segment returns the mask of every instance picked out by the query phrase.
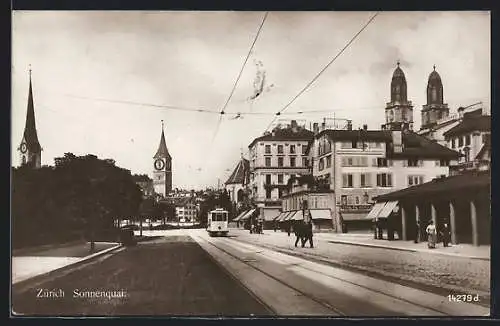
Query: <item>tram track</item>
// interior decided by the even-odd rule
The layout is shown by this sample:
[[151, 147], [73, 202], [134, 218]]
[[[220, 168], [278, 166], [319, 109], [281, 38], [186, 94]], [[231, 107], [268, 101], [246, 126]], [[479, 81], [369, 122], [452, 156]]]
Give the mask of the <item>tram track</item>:
[[[304, 297], [324, 307], [332, 312], [332, 316], [355, 316], [359, 314], [354, 314], [331, 304], [323, 299], [317, 297], [313, 294], [285, 281], [256, 265], [256, 260], [247, 260], [224, 248], [224, 244], [237, 250], [238, 247], [246, 247], [249, 253], [270, 260], [274, 259], [266, 254], [266, 250], [271, 252], [275, 255], [283, 255], [297, 259], [305, 260], [305, 263], [285, 263], [290, 267], [298, 269], [297, 271], [316, 274], [322, 277], [325, 282], [338, 283], [345, 287], [355, 288], [358, 293], [360, 289], [367, 292], [367, 298], [372, 297], [389, 302], [394, 301], [401, 306], [411, 306], [413, 311], [417, 311], [426, 316], [451, 316], [462, 315], [464, 314], [449, 306], [451, 303], [444, 302], [445, 298], [438, 304], [438, 308], [433, 307], [431, 303], [424, 304], [410, 300], [402, 296], [395, 295], [379, 289], [338, 277], [327, 272], [321, 271], [332, 267], [312, 261], [283, 253], [273, 251], [267, 248], [262, 248], [253, 244], [248, 244], [228, 238], [206, 239], [200, 236], [196, 236], [197, 238], [236, 260], [261, 273], [287, 287]], [[318, 264], [323, 266], [320, 268], [310, 268], [306, 264]], [[406, 315], [406, 311], [394, 312], [394, 315]], [[480, 312], [481, 317], [486, 312], [478, 307], [475, 311]], [[385, 309], [381, 308], [380, 310], [392, 311], [389, 309]], [[401, 284], [396, 286], [404, 287]], [[392, 316], [390, 313], [385, 316]], [[420, 296], [420, 301], [423, 301]]]

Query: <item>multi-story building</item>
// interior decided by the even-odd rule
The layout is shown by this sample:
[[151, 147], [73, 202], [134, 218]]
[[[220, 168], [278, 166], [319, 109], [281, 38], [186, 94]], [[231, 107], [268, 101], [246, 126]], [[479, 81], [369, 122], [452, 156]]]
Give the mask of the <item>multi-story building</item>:
[[189, 223], [198, 221], [198, 213], [199, 209], [193, 197], [186, 197], [176, 201], [175, 206], [176, 217], [178, 222], [185, 223], [183, 222]]
[[459, 152], [461, 155], [456, 166], [451, 167], [453, 174], [459, 173], [468, 170], [489, 170], [491, 161], [491, 117], [488, 115], [483, 115], [482, 108], [471, 112], [465, 113], [458, 124], [443, 134], [448, 143], [448, 147]]
[[269, 221], [275, 218], [279, 213], [283, 191], [291, 175], [299, 175], [310, 174], [310, 163], [308, 155], [308, 147], [313, 138], [313, 132], [308, 130], [304, 126], [299, 126], [294, 119], [289, 126], [283, 127], [278, 127], [260, 137], [254, 139], [249, 146], [250, 158], [250, 187], [252, 199], [257, 206], [259, 211], [259, 218]]
[[449, 175], [449, 165], [458, 159], [459, 153], [416, 134], [409, 130], [366, 130], [366, 126], [360, 130], [324, 130], [315, 135], [314, 143], [311, 148], [313, 159], [313, 176], [321, 183], [329, 186], [335, 193], [334, 218], [339, 214], [346, 223], [357, 224], [349, 221], [357, 221], [365, 219], [372, 206], [372, 198], [393, 191], [429, 181], [437, 177]]

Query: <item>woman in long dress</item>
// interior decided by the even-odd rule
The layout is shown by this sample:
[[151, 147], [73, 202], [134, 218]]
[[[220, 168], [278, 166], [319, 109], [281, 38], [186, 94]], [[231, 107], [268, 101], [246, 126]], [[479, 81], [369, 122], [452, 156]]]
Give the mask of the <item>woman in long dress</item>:
[[435, 248], [436, 246], [436, 241], [437, 235], [436, 228], [432, 220], [430, 222], [426, 229], [426, 233], [428, 234], [428, 247], [431, 248]]

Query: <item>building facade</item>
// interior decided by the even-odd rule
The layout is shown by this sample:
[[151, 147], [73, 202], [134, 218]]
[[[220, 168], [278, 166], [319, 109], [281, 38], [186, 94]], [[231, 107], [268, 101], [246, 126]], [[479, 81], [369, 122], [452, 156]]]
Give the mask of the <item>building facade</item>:
[[172, 190], [172, 158], [167, 148], [166, 143], [163, 125], [163, 120], [162, 123], [162, 130], [159, 148], [153, 158], [153, 180], [154, 188], [154, 192], [165, 199]]
[[438, 177], [449, 175], [449, 167], [458, 157], [458, 153], [418, 135], [410, 130], [363, 130], [324, 130], [316, 135], [311, 149], [313, 158], [313, 166], [312, 173], [318, 182], [325, 185], [335, 193], [335, 204], [332, 208], [335, 218], [364, 227], [362, 222], [355, 222], [364, 220], [372, 208], [373, 197], [426, 182]]
[[266, 220], [273, 220], [279, 213], [281, 206], [281, 198], [285, 187], [289, 179], [292, 175], [299, 175], [310, 174], [310, 163], [308, 155], [308, 147], [313, 138], [313, 132], [308, 130], [298, 124], [292, 120], [290, 125], [273, 129], [273, 131], [253, 140], [249, 146], [250, 158], [249, 162], [250, 166], [250, 176], [249, 185], [252, 199], [259, 209], [259, 218]]
[[483, 115], [482, 108], [471, 112], [465, 113], [458, 124], [443, 134], [448, 144], [448, 147], [459, 152], [461, 155], [456, 165], [452, 167], [453, 173], [458, 173], [470, 170], [489, 170], [491, 162], [491, 117], [487, 115]]
[[231, 202], [236, 207], [242, 203], [245, 198], [250, 177], [250, 164], [248, 160], [242, 157], [238, 163], [232, 173], [228, 179], [225, 183], [225, 187], [230, 197]]
[[178, 202], [175, 207], [176, 215], [177, 220], [182, 223], [192, 223], [198, 221], [199, 212], [199, 208], [194, 199], [195, 198], [185, 198]]
[[20, 145], [17, 149], [19, 152], [19, 156], [21, 165], [28, 165], [35, 168], [41, 168], [41, 154], [42, 148], [40, 144], [38, 139], [35, 120], [34, 107], [31, 76], [31, 70], [30, 68], [29, 77], [29, 86], [28, 99], [26, 121], [23, 137], [21, 141]]

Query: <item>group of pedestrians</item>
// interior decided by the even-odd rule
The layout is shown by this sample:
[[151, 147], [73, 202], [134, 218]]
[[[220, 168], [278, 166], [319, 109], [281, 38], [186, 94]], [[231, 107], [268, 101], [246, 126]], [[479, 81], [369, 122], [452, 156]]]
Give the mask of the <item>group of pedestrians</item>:
[[[427, 237], [428, 248], [435, 248], [438, 241], [438, 231], [432, 219], [427, 226], [425, 230]], [[442, 228], [439, 231], [441, 238], [444, 247], [448, 247], [451, 239], [450, 238], [451, 233], [448, 224], [444, 223]], [[416, 234], [415, 243], [418, 243], [420, 239], [421, 229], [420, 223], [417, 220], [416, 230]]]
[[[301, 221], [296, 221], [293, 226], [294, 233], [296, 237], [295, 244], [296, 248], [300, 240], [301, 246], [303, 248], [304, 248], [306, 243], [309, 242], [310, 248], [314, 248], [313, 241], [312, 221], [304, 222], [303, 220]], [[290, 234], [290, 230], [289, 229], [288, 234]]]

